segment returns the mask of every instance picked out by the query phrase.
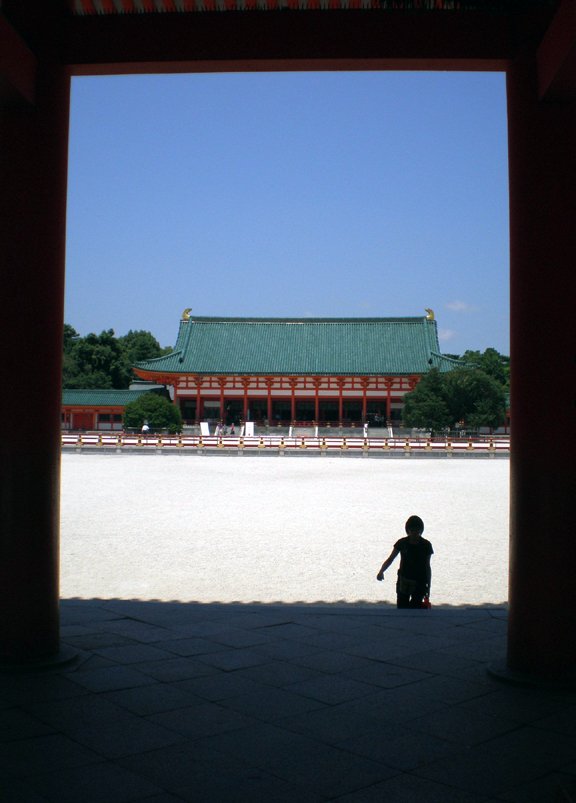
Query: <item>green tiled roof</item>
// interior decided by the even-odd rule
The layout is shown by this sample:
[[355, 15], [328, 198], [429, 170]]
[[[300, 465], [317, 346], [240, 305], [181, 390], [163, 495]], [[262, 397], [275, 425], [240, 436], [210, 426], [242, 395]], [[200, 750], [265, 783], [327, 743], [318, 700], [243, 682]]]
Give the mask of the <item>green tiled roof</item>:
[[62, 392], [62, 406], [93, 406], [97, 407], [118, 406], [125, 406], [134, 401], [146, 393], [156, 390], [155, 386], [143, 389], [126, 390], [106, 389], [64, 389]]
[[424, 373], [434, 366], [443, 371], [454, 369], [455, 363], [440, 354], [436, 322], [425, 318], [265, 319], [195, 317], [182, 321], [174, 351], [162, 357], [138, 363], [134, 367], [148, 372], [213, 375], [407, 375]]

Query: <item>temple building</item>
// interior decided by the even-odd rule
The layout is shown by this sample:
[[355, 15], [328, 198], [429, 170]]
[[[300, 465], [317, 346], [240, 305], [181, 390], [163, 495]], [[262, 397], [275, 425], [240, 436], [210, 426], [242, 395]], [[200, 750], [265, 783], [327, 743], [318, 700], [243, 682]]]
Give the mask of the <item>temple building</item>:
[[442, 371], [452, 370], [458, 363], [440, 353], [437, 328], [432, 309], [423, 317], [381, 318], [239, 318], [193, 317], [185, 309], [174, 349], [170, 354], [136, 364], [133, 371], [143, 379], [171, 387], [174, 401], [180, 407], [185, 424], [191, 424], [203, 420], [221, 420], [227, 424], [250, 420], [271, 425], [314, 421], [321, 424], [352, 424], [366, 422], [383, 425], [401, 420], [404, 396], [414, 388], [422, 375], [434, 367]]
[[144, 394], [150, 392], [163, 393], [165, 388], [147, 385], [141, 388], [119, 389], [64, 389], [62, 393], [61, 426], [62, 430], [91, 431], [120, 431], [124, 429], [123, 419], [126, 405], [137, 400]]

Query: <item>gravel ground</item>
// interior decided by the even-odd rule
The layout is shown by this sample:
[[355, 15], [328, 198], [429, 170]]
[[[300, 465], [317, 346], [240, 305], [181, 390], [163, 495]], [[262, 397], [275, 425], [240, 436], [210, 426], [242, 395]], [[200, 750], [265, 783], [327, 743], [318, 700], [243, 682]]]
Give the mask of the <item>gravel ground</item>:
[[432, 603], [454, 605], [501, 604], [507, 600], [509, 460], [459, 459], [410, 460], [325, 457], [132, 455], [112, 454], [63, 454], [62, 463], [61, 597], [147, 599], [211, 602], [325, 602], [370, 603], [395, 600], [395, 564], [381, 583], [374, 576], [396, 540], [404, 535], [404, 523], [409, 514], [419, 514], [427, 525], [424, 534], [433, 543]]

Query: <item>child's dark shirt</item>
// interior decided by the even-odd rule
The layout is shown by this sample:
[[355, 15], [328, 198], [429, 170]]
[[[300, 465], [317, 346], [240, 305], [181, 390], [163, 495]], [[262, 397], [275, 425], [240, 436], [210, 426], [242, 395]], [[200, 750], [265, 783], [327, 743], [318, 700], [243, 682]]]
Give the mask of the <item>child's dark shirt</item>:
[[421, 583], [427, 583], [427, 573], [429, 562], [429, 558], [433, 553], [432, 543], [420, 537], [417, 542], [411, 544], [409, 537], [405, 537], [394, 543], [394, 548], [400, 552], [401, 560], [398, 574], [403, 577]]

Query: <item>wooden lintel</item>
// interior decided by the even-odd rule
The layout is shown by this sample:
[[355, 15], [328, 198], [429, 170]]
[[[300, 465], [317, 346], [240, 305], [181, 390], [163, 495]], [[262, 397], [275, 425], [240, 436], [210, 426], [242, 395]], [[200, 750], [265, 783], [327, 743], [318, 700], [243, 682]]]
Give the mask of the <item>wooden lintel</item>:
[[300, 12], [282, 11], [219, 12], [191, 14], [88, 16], [64, 20], [58, 58], [71, 66], [73, 74], [139, 73], [226, 71], [376, 69], [452, 70], [505, 70], [514, 52], [513, 24], [509, 17], [472, 12], [457, 14], [420, 15], [377, 11], [309, 11]]
[[36, 58], [0, 11], [0, 107], [15, 106], [34, 103], [35, 99], [36, 68]]
[[576, 0], [563, 0], [548, 29], [537, 51], [539, 92], [541, 100], [576, 100]]

